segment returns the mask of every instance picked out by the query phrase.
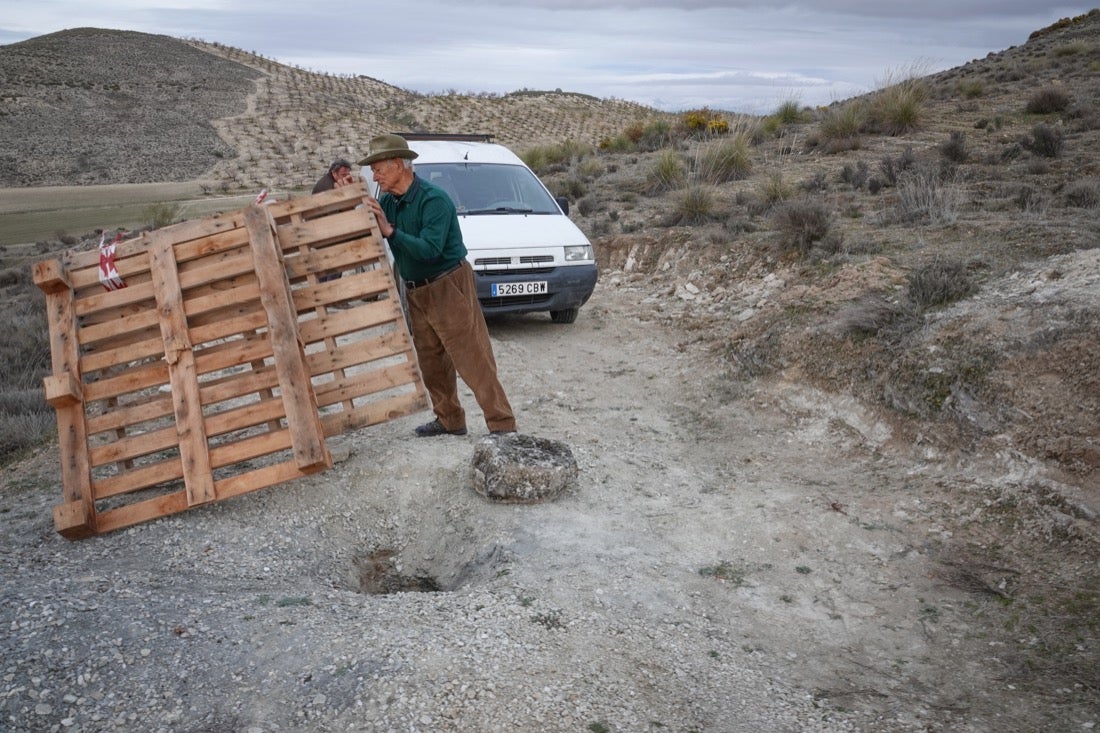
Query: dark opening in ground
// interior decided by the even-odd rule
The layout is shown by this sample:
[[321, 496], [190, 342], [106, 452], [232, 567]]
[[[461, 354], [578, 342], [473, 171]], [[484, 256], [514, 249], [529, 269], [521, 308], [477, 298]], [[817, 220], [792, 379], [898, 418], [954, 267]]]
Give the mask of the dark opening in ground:
[[422, 572], [410, 575], [405, 575], [398, 571], [395, 551], [388, 548], [380, 548], [364, 556], [359, 556], [353, 559], [358, 592], [381, 595], [402, 592], [436, 592], [444, 590], [436, 578]]

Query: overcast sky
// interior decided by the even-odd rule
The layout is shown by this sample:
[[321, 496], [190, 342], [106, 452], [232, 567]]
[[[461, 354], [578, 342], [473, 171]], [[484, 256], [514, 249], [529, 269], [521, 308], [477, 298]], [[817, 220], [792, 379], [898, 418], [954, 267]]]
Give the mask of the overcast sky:
[[0, 0], [0, 45], [70, 28], [91, 27], [134, 30], [223, 43], [313, 71], [365, 75], [417, 92], [505, 93], [522, 89], [555, 89], [630, 100], [673, 112], [700, 107], [767, 114], [787, 99], [818, 106], [868, 91], [915, 70], [923, 74], [951, 68], [1025, 42], [1030, 33], [1061, 18], [1088, 12], [1090, 5], [1032, 0], [810, 0], [796, 2], [744, 0], [508, 0], [452, 0], [403, 3], [354, 0], [255, 0]]

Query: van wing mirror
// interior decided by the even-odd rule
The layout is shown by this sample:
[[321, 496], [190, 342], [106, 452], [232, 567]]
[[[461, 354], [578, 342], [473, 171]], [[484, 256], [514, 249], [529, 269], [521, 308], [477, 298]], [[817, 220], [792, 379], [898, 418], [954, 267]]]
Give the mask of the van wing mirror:
[[562, 196], [555, 199], [559, 206], [562, 210], [565, 215], [569, 215], [569, 203], [567, 197]]

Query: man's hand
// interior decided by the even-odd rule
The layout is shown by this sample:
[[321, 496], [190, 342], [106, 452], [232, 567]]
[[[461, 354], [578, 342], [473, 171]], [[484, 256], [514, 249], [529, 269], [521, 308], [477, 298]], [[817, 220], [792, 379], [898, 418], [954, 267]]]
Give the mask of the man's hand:
[[350, 171], [349, 169], [342, 168], [332, 174], [334, 184], [334, 188], [340, 188], [355, 183]]
[[374, 214], [379, 226], [380, 231], [383, 237], [388, 238], [392, 236], [395, 229], [393, 225], [389, 223], [378, 201], [368, 195], [367, 202], [369, 207]]

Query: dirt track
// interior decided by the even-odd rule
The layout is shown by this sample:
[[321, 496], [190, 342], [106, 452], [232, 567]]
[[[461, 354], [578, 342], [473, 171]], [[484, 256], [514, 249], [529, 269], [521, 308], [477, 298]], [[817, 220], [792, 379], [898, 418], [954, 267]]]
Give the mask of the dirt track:
[[[789, 385], [756, 385], [733, 394], [707, 356], [658, 324], [646, 292], [610, 275], [573, 326], [556, 326], [543, 316], [495, 319], [490, 325], [502, 373], [524, 432], [572, 445], [582, 472], [578, 491], [554, 503], [534, 506], [493, 506], [471, 491], [467, 474], [472, 447], [486, 432], [469, 393], [470, 436], [427, 441], [410, 436], [421, 414], [349, 435], [337, 451], [349, 456], [326, 474], [91, 540], [69, 543], [51, 530], [50, 508], [60, 496], [54, 450], [15, 469], [3, 492], [4, 637], [0, 717], [8, 730], [358, 730], [737, 731], [1076, 730], [1097, 720], [1095, 702], [1085, 690], [1069, 690], [1056, 704], [1017, 690], [984, 630], [979, 596], [945, 580], [944, 548], [951, 547], [942, 487], [946, 480], [996, 481], [1022, 466], [926, 460], [897, 445], [891, 426], [853, 404]], [[395, 575], [431, 578], [442, 593], [364, 594], [364, 569], [392, 550]]]

